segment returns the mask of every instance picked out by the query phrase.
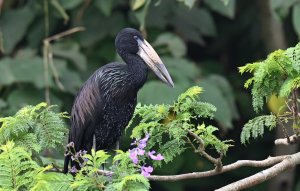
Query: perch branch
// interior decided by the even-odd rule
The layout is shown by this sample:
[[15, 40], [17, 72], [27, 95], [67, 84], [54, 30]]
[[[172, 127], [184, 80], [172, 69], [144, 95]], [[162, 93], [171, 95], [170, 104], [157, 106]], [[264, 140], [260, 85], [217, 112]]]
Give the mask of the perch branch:
[[[227, 172], [243, 167], [254, 167], [258, 168], [271, 166], [277, 164], [281, 162], [285, 159], [289, 157], [290, 156], [282, 155], [284, 156], [270, 157], [268, 158], [260, 161], [250, 160], [240, 160], [234, 163], [227, 165], [223, 166], [223, 167], [220, 171], [214, 170], [216, 169], [202, 172], [195, 172], [183, 174], [175, 175], [152, 175], [147, 178], [151, 181], [178, 181], [182, 180], [195, 179], [213, 176]], [[98, 170], [98, 173], [104, 175], [109, 175], [109, 176], [113, 175], [113, 172], [104, 170]]]
[[217, 191], [235, 191], [242, 190], [247, 188], [252, 187], [276, 176], [286, 170], [294, 167], [299, 164], [300, 164], [300, 152], [293, 154], [285, 157], [282, 161], [267, 169], [253, 175], [249, 177], [242, 179], [238, 181], [225, 186], [221, 188], [216, 190]]
[[187, 174], [171, 175], [167, 176], [159, 175], [152, 175], [147, 178], [151, 181], [177, 181], [191, 179], [195, 179], [213, 176], [227, 172], [243, 167], [267, 167], [279, 163], [284, 160], [287, 156], [278, 156], [276, 157], [270, 157], [264, 160], [259, 161], [249, 160], [240, 160], [234, 163], [227, 165], [223, 166], [223, 167], [220, 171], [212, 170], [201, 172], [185, 173]]
[[[195, 172], [183, 174], [175, 175], [152, 175], [146, 178], [150, 181], [162, 181], [167, 182], [171, 181], [171, 182], [191, 179], [195, 179], [214, 176], [220, 174], [238, 169], [242, 167], [254, 167], [259, 168], [273, 166], [256, 174], [246, 178], [230, 184], [217, 190], [220, 191], [225, 191], [229, 190], [232, 191], [239, 190], [251, 187], [263, 182], [277, 175], [286, 170], [294, 167], [300, 163], [300, 152], [291, 155], [286, 155], [273, 157], [269, 157], [266, 159], [260, 161], [252, 160], [240, 160], [234, 163], [227, 165], [223, 166], [223, 168], [218, 171], [217, 169], [201, 172]], [[111, 176], [114, 174], [112, 171], [102, 170], [98, 170], [97, 173], [106, 176]], [[63, 171], [55, 168], [48, 171], [59, 172]]]
[[275, 145], [289, 145], [297, 143], [299, 141], [299, 137], [297, 135], [294, 135], [290, 136], [287, 140], [287, 138], [276, 139], [275, 141]]

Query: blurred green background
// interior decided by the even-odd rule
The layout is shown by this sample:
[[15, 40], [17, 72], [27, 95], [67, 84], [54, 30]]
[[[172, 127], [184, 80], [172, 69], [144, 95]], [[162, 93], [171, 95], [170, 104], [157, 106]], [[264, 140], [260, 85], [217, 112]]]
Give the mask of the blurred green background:
[[[224, 160], [225, 164], [241, 159], [251, 159], [260, 160], [272, 155], [275, 132], [267, 134], [266, 138], [254, 142], [246, 146], [240, 144], [239, 138], [242, 126], [250, 119], [256, 115], [251, 107], [251, 94], [243, 88], [244, 79], [238, 73], [237, 67], [252, 62], [265, 58], [267, 54], [276, 49], [293, 46], [298, 42], [300, 35], [300, 0], [197, 0], [133, 0], [129, 1], [113, 0], [0, 0], [0, 116], [12, 115], [23, 106], [30, 104], [36, 104], [47, 99], [52, 104], [57, 104], [62, 111], [70, 111], [76, 93], [85, 80], [98, 68], [107, 63], [120, 59], [116, 54], [114, 43], [114, 38], [120, 29], [127, 27], [133, 27], [141, 30], [148, 40], [158, 52], [174, 80], [176, 88], [172, 89], [161, 83], [152, 73], [148, 81], [139, 93], [138, 98], [143, 104], [171, 103], [178, 95], [191, 86], [198, 85], [204, 87], [205, 92], [201, 96], [202, 100], [212, 103], [217, 107], [216, 120], [210, 122], [221, 128], [219, 136], [223, 139], [234, 139], [235, 147], [230, 149]], [[208, 178], [170, 183], [156, 182], [151, 182], [152, 190], [180, 191], [185, 190], [212, 190], [250, 175], [262, 169], [243, 168], [232, 172]], [[160, 169], [156, 169], [155, 174], [175, 174], [196, 171], [204, 171], [214, 167], [206, 161], [190, 151], [186, 152], [172, 163], [164, 166]], [[47, 44], [46, 38], [70, 29], [84, 26], [85, 30], [51, 41]], [[294, 180], [289, 188], [283, 187], [279, 190], [300, 190], [299, 169], [287, 178]], [[273, 190], [269, 181], [250, 190]], [[122, 143], [123, 149], [127, 149], [131, 140], [125, 137]], [[270, 108], [276, 108], [279, 103], [275, 101], [269, 104]], [[265, 107], [265, 113], [271, 112]]]

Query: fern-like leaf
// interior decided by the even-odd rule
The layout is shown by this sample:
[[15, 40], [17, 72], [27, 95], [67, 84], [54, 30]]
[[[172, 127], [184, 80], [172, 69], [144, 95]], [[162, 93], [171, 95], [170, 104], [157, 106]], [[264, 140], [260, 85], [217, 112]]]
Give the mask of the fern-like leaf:
[[132, 174], [134, 175], [129, 175], [124, 177], [122, 180], [122, 181], [115, 183], [111, 185], [105, 190], [111, 191], [115, 191], [132, 190], [145, 191], [149, 190], [150, 186], [149, 182], [148, 181], [145, 177], [140, 174]]
[[0, 118], [0, 123], [2, 123], [0, 130], [0, 144], [4, 144], [9, 140], [14, 140], [15, 144], [23, 147], [29, 151], [34, 151], [39, 152], [43, 149], [48, 148], [56, 148], [58, 146], [63, 144], [64, 135], [67, 129], [64, 124], [63, 120], [66, 116], [65, 113], [55, 113], [52, 109], [53, 106], [49, 106], [45, 103], [41, 103], [35, 106], [27, 106], [18, 111], [14, 116], [10, 117]]
[[266, 127], [270, 130], [272, 130], [276, 125], [276, 116], [272, 115], [262, 115], [264, 116], [260, 116], [248, 121], [249, 122], [244, 125], [241, 135], [241, 141], [244, 145], [245, 144], [249, 141], [251, 137], [255, 139], [264, 134], [264, 128]]
[[44, 172], [52, 168], [52, 166], [50, 165], [46, 167], [40, 172], [35, 176], [34, 181], [33, 187], [29, 190], [32, 191], [39, 191], [43, 190], [52, 191], [70, 191], [74, 190], [70, 187], [72, 180], [73, 182], [73, 177], [69, 174], [65, 174], [53, 172]]
[[5, 144], [0, 147], [1, 152], [0, 155], [0, 188], [13, 190], [24, 189], [28, 188], [31, 183], [32, 183], [34, 178], [42, 168], [38, 166], [36, 162], [32, 161], [30, 154], [21, 147], [15, 147], [14, 142], [9, 141]]

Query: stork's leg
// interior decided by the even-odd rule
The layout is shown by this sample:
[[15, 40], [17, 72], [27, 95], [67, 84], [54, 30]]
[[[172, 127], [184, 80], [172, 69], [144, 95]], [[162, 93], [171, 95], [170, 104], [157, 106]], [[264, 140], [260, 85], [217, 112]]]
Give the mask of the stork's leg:
[[[94, 133], [93, 138], [93, 148], [96, 153], [96, 138]], [[100, 165], [102, 166], [102, 170], [106, 169], [105, 168], [104, 164]]]
[[120, 148], [120, 144], [119, 139], [116, 143], [116, 150], [119, 150]]
[[[119, 150], [120, 148], [120, 144], [119, 139], [116, 143], [116, 150]], [[116, 165], [120, 164], [119, 163], [119, 161], [116, 161]]]
[[96, 138], [94, 133], [93, 138], [93, 148], [95, 152], [96, 150]]

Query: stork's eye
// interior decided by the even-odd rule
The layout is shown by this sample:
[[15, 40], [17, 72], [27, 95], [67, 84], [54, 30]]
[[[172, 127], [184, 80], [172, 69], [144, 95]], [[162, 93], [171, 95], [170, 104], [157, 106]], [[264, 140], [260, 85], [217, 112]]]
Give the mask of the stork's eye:
[[132, 37], [135, 38], [133, 39], [138, 40], [138, 37], [136, 35]]

